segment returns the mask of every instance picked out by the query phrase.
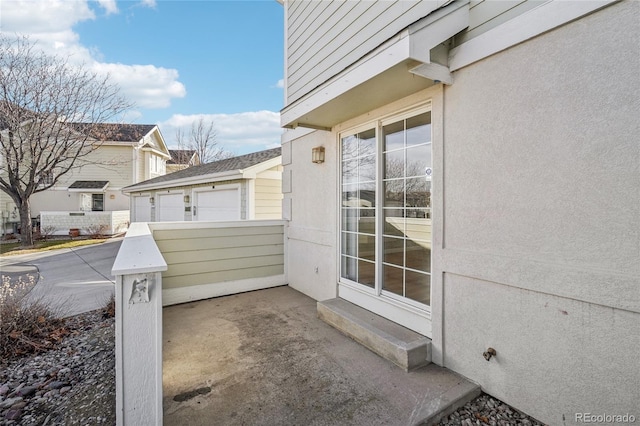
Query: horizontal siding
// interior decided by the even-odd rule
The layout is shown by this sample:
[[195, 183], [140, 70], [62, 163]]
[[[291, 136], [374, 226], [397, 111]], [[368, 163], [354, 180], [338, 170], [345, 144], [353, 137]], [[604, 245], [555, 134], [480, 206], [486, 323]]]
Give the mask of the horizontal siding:
[[266, 225], [264, 226], [230, 227], [206, 227], [191, 229], [176, 229], [154, 230], [153, 234], [157, 244], [169, 268], [163, 274], [163, 288], [177, 288], [264, 277], [284, 274], [284, 227], [280, 225]]
[[326, 2], [299, 0], [287, 3], [287, 104], [292, 103], [348, 67], [402, 30], [439, 7], [445, 1], [428, 1], [406, 0], [400, 1]]
[[109, 188], [120, 188], [133, 184], [133, 173], [132, 148], [129, 146], [105, 146], [99, 148], [81, 160], [78, 160], [77, 165], [82, 164], [82, 167], [73, 170], [59, 179], [57, 186], [67, 187], [77, 180], [105, 180], [109, 181]]
[[280, 275], [284, 273], [284, 264], [279, 265], [267, 266], [260, 267], [239, 269], [226, 271], [213, 271], [208, 273], [177, 276], [173, 277], [165, 277], [163, 272], [163, 289], [181, 288], [200, 285], [251, 279]]
[[469, 15], [469, 26], [466, 30], [455, 37], [454, 42], [454, 47], [459, 45], [492, 29], [526, 12], [549, 1], [547, 0], [520, 0], [500, 1], [482, 0], [471, 3]]
[[282, 181], [275, 179], [263, 179], [257, 178], [255, 184], [255, 219], [259, 220], [274, 219], [280, 219], [282, 216]]

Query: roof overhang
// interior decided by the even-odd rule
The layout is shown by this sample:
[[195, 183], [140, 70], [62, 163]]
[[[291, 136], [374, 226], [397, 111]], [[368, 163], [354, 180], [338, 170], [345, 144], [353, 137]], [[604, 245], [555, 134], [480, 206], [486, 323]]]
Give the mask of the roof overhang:
[[105, 192], [109, 184], [109, 181], [74, 181], [68, 188], [68, 192], [80, 192], [84, 193], [93, 192]]
[[278, 156], [243, 169], [234, 169], [216, 173], [212, 173], [176, 179], [145, 184], [136, 184], [122, 189], [122, 192], [126, 194], [153, 190], [173, 188], [193, 185], [213, 183], [224, 181], [243, 179], [254, 179], [258, 173], [269, 169], [282, 163], [282, 156]]
[[252, 179], [256, 178], [259, 173], [266, 171], [272, 168], [282, 164], [282, 157], [281, 155], [270, 159], [254, 165], [245, 169], [241, 170], [243, 178], [248, 179]]
[[167, 160], [171, 158], [169, 154], [162, 151], [154, 147], [148, 145], [144, 145], [141, 149], [141, 151], [150, 152], [151, 152]]
[[431, 50], [467, 27], [469, 20], [469, 0], [456, 0], [430, 14], [407, 28], [361, 59], [357, 62], [306, 95], [287, 106], [281, 112], [281, 127], [288, 128], [304, 127], [322, 130], [329, 130], [337, 124], [404, 97], [437, 83], [453, 84], [453, 79], [448, 68], [431, 60]]
[[136, 184], [135, 186], [122, 188], [122, 192], [126, 194], [130, 193], [141, 192], [152, 190], [165, 189], [185, 186], [209, 183], [214, 183], [222, 181], [242, 179], [242, 170], [230, 170], [228, 171], [196, 176], [166, 181], [157, 182], [146, 184]]

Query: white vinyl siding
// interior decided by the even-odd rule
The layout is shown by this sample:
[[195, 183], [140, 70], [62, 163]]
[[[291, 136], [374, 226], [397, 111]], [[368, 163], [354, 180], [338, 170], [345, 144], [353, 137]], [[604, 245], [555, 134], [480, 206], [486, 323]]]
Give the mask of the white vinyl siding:
[[135, 155], [136, 170], [135, 183], [141, 182], [145, 180], [145, 153], [137, 148], [134, 155]]
[[520, 0], [502, 1], [480, 0], [471, 2], [469, 14], [469, 27], [454, 38], [454, 46], [459, 45], [520, 15], [544, 3], [548, 2], [548, 0]]
[[441, 6], [446, 1], [420, 1], [412, 0], [398, 1], [334, 2], [299, 0], [288, 2], [286, 10], [288, 26], [287, 31], [287, 103], [292, 103], [345, 69], [408, 26]]
[[109, 181], [108, 189], [121, 188], [132, 184], [133, 180], [133, 165], [131, 153], [131, 146], [116, 146], [102, 145], [97, 149], [82, 160], [77, 160], [76, 165], [82, 164], [82, 167], [74, 169], [70, 172], [61, 177], [56, 186], [67, 187], [77, 180], [90, 181]]
[[259, 220], [270, 219], [280, 219], [282, 216], [282, 181], [277, 179], [265, 179], [257, 178], [255, 182], [255, 219]]

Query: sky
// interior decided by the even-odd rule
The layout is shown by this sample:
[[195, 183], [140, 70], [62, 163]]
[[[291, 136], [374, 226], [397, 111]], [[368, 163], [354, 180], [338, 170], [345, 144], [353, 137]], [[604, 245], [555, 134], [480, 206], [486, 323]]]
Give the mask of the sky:
[[137, 124], [158, 124], [168, 146], [176, 149], [175, 134], [177, 129], [189, 130], [191, 123], [201, 118], [214, 121], [219, 147], [238, 155], [280, 146], [279, 110], [283, 107], [283, 7], [275, 0], [201, 0], [197, 1], [153, 0], [120, 1], [114, 0], [0, 0], [0, 32], [10, 36], [25, 35], [48, 53], [68, 58], [70, 62], [89, 67], [98, 74], [108, 73], [112, 81], [135, 106], [127, 113], [126, 121]]

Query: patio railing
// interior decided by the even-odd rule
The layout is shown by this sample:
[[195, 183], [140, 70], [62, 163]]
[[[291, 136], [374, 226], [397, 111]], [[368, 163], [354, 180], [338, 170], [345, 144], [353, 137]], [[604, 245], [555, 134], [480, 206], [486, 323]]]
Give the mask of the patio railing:
[[116, 277], [116, 410], [117, 424], [156, 425], [162, 424], [162, 306], [283, 285], [287, 283], [284, 261], [285, 250], [284, 221], [238, 221], [234, 222], [207, 222], [133, 223], [129, 229], [114, 263], [112, 272]]

